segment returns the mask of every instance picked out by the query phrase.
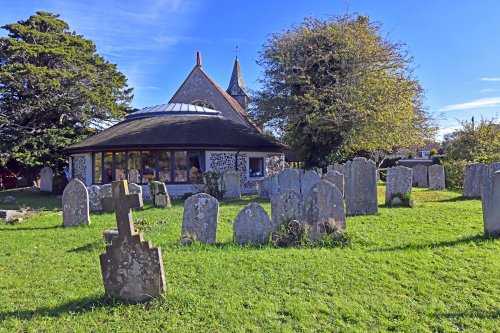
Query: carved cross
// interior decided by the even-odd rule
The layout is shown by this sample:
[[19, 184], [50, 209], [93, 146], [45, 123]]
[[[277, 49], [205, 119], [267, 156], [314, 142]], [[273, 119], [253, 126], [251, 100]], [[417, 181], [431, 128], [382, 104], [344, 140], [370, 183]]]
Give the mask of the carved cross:
[[142, 196], [139, 194], [129, 194], [127, 179], [120, 181], [112, 181], [112, 197], [103, 199], [105, 200], [110, 200], [115, 211], [116, 219], [120, 238], [132, 236], [134, 231], [134, 227], [131, 208], [138, 208], [143, 206]]
[[235, 53], [236, 57], [237, 58], [239, 50], [237, 49], [239, 49], [238, 45], [236, 45], [235, 50], [233, 52]]

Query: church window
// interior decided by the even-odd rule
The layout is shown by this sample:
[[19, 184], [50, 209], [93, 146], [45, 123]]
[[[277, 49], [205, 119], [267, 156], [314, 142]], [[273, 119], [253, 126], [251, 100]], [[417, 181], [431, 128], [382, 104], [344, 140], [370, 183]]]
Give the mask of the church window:
[[131, 183], [140, 183], [141, 181], [141, 156], [139, 151], [131, 151], [127, 153], [128, 167], [128, 181]]
[[103, 161], [104, 159], [103, 168], [103, 183], [110, 183], [113, 179], [113, 153], [111, 152], [105, 152], [104, 154]]
[[148, 183], [156, 179], [156, 158], [154, 152], [150, 151], [143, 151], [142, 154], [142, 183]]
[[264, 177], [264, 159], [262, 158], [254, 158], [250, 157], [249, 160], [249, 177], [254, 178], [260, 177]]
[[159, 154], [159, 180], [165, 182], [171, 182], [171, 152], [167, 151], [160, 151]]
[[118, 152], [114, 154], [114, 162], [115, 168], [114, 175], [115, 173], [114, 180], [125, 180], [126, 178], [126, 157], [125, 152]]
[[97, 184], [101, 184], [102, 182], [102, 153], [100, 152], [98, 153], [94, 153], [93, 156], [94, 171], [93, 172], [93, 183]]
[[187, 152], [185, 151], [178, 151], [174, 152], [174, 182], [187, 182]]

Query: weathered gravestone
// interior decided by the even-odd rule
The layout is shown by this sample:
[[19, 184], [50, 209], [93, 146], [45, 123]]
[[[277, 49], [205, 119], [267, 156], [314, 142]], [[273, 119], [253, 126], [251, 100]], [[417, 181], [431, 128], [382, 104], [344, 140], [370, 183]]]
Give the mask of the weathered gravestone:
[[222, 179], [224, 183], [225, 187], [225, 191], [223, 197], [225, 199], [241, 199], [241, 192], [240, 177], [238, 172], [233, 170], [225, 170], [222, 174]]
[[445, 171], [443, 166], [436, 164], [434, 164], [428, 168], [429, 189], [432, 190], [444, 190], [445, 188]]
[[385, 200], [386, 204], [395, 206], [403, 204], [408, 206], [412, 204], [410, 198], [412, 187], [413, 169], [402, 166], [397, 166], [395, 167], [388, 168], [387, 172], [386, 185], [386, 193]]
[[327, 172], [334, 171], [335, 169], [334, 165], [328, 165], [327, 168]]
[[326, 180], [319, 180], [311, 189], [308, 195], [306, 196], [304, 206], [304, 217], [303, 219], [308, 228], [308, 235], [310, 239], [315, 240], [320, 239], [322, 234], [327, 234], [330, 227], [338, 227], [341, 229], [346, 229], [346, 219], [343, 198], [338, 188], [330, 182]]
[[293, 190], [288, 189], [288, 190], [281, 191], [271, 199], [271, 209], [272, 221], [271, 232], [279, 231], [281, 225], [287, 224], [293, 220], [302, 221], [303, 198], [301, 194]]
[[317, 173], [311, 170], [309, 170], [304, 173], [300, 175], [300, 187], [301, 189], [300, 194], [301, 192], [303, 196], [306, 196], [314, 184], [318, 182], [322, 178]]
[[481, 187], [485, 173], [488, 172], [488, 165], [481, 163], [473, 163], [466, 166], [464, 181], [463, 194], [464, 197], [468, 197], [472, 198], [477, 197], [481, 197]]
[[417, 187], [423, 188], [427, 188], [428, 186], [428, 170], [427, 166], [420, 164], [413, 166], [413, 185]]
[[102, 210], [104, 212], [113, 212], [114, 210], [115, 204], [112, 199], [113, 191], [112, 193], [112, 188], [111, 184], [106, 184], [100, 187], [100, 198]]
[[482, 208], [483, 214], [484, 230], [486, 235], [492, 237], [500, 237], [500, 163], [495, 163], [486, 167], [483, 179], [481, 191]]
[[283, 170], [278, 174], [279, 190], [280, 191], [282, 191], [286, 189], [291, 189], [300, 193], [300, 178], [299, 173], [297, 170], [291, 169], [288, 168]]
[[234, 221], [233, 226], [234, 239], [237, 244], [242, 245], [260, 245], [268, 242], [271, 231], [271, 222], [267, 213], [258, 203], [253, 203], [246, 206], [239, 212]]
[[101, 191], [99, 186], [95, 185], [91, 185], [88, 189], [89, 203], [89, 207], [90, 211], [100, 211], [102, 210], [101, 199]]
[[262, 198], [270, 198], [277, 194], [279, 191], [279, 183], [278, 174], [274, 174], [274, 175], [267, 177], [261, 181], [259, 183], [259, 196]]
[[324, 174], [322, 178], [334, 184], [339, 190], [344, 197], [344, 175], [342, 174], [337, 171], [330, 171], [325, 174]]
[[53, 170], [49, 167], [45, 167], [41, 169], [40, 174], [40, 190], [44, 192], [52, 192], [53, 190], [53, 180], [54, 174]]
[[153, 181], [149, 183], [149, 188], [150, 196], [152, 197], [153, 201], [155, 207], [170, 208], [171, 206], [171, 202], [166, 186], [167, 185], [163, 182], [157, 181]]
[[219, 203], [217, 199], [205, 193], [200, 193], [190, 196], [184, 203], [184, 210], [182, 226], [182, 234], [181, 238], [187, 238], [199, 240], [200, 242], [208, 244], [214, 244], [216, 241], [216, 237], [218, 218]]
[[62, 195], [63, 215], [63, 227], [72, 226], [84, 224], [88, 225], [90, 224], [89, 211], [89, 199], [87, 189], [81, 181], [77, 179], [72, 179], [65, 188]]
[[151, 241], [144, 241], [142, 234], [135, 233], [134, 228], [131, 208], [138, 208], [143, 206], [142, 197], [138, 194], [129, 194], [127, 181], [116, 181], [112, 183], [113, 200], [118, 228], [118, 237], [113, 238], [112, 242], [106, 246], [106, 253], [100, 255], [101, 270], [104, 282], [105, 294], [132, 303], [148, 301], [166, 291], [166, 286], [163, 265], [160, 248], [152, 248]]
[[314, 171], [321, 177], [323, 174], [323, 169], [318, 167], [313, 169], [315, 170]]
[[375, 162], [362, 157], [355, 157], [352, 161], [348, 161], [344, 167], [344, 188], [346, 203], [346, 211], [347, 215], [375, 214], [378, 212], [377, 199], [377, 170]]
[[336, 171], [342, 174], [344, 174], [345, 171], [344, 170], [345, 164], [334, 163], [333, 168], [335, 169], [332, 171]]

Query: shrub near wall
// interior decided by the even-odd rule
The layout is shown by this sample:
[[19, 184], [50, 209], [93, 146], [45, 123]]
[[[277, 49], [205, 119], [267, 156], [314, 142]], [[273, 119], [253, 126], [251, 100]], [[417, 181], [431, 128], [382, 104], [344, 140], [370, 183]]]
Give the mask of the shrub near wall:
[[454, 190], [462, 190], [463, 188], [465, 173], [465, 169], [468, 162], [464, 160], [443, 160], [442, 164], [445, 170], [445, 174], [446, 188]]

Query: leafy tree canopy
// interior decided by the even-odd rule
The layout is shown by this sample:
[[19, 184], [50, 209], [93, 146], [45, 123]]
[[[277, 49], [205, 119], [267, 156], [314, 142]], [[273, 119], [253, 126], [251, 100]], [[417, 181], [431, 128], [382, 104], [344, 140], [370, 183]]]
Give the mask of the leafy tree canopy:
[[261, 50], [258, 63], [263, 67], [262, 89], [254, 94], [251, 114], [257, 122], [264, 124], [302, 155], [307, 166], [321, 165], [356, 154], [374, 154], [382, 150], [391, 151], [396, 147], [408, 147], [422, 144], [425, 138], [432, 136], [433, 128], [430, 117], [423, 107], [423, 92], [419, 83], [413, 76], [411, 65], [412, 59], [404, 49], [402, 44], [391, 42], [381, 34], [381, 25], [370, 22], [367, 17], [344, 15], [324, 21], [307, 17], [301, 24], [283, 32], [271, 35]]
[[28, 19], [3, 26], [8, 32], [8, 37], [0, 38], [0, 145], [2, 163], [12, 160], [26, 167], [36, 167], [47, 165], [58, 168], [65, 158], [57, 153], [60, 149], [80, 140], [92, 133], [104, 121], [115, 119], [125, 113], [132, 98], [132, 89], [127, 87], [126, 77], [112, 64], [96, 53], [96, 48], [93, 42], [69, 30], [69, 25], [54, 14], [43, 12], [38, 12]]

